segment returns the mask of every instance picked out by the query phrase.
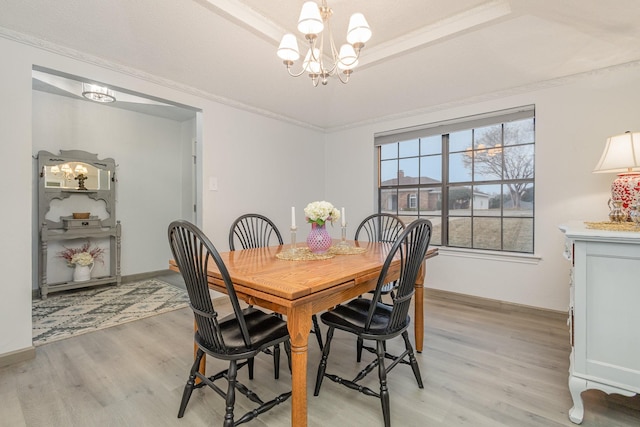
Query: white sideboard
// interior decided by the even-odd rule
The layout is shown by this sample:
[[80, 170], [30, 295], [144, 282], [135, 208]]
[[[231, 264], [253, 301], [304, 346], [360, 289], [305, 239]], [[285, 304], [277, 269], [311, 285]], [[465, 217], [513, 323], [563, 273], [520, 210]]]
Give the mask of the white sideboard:
[[584, 409], [581, 393], [588, 389], [597, 389], [605, 392], [631, 396], [640, 393], [640, 232], [628, 231], [608, 231], [589, 229], [581, 222], [573, 222], [559, 227], [566, 237], [564, 256], [571, 262], [569, 319], [572, 351], [570, 357], [569, 387], [574, 405], [569, 412], [570, 421], [579, 424], [583, 421]]

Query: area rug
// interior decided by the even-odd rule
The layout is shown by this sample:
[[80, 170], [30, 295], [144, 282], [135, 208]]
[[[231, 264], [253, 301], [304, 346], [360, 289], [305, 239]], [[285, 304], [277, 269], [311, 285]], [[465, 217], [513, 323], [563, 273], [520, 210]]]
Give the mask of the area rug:
[[117, 286], [113, 285], [85, 290], [66, 291], [50, 295], [45, 300], [39, 299], [33, 301], [33, 345], [37, 346], [94, 331], [182, 308], [188, 306], [188, 296], [185, 290], [156, 279], [128, 283]]

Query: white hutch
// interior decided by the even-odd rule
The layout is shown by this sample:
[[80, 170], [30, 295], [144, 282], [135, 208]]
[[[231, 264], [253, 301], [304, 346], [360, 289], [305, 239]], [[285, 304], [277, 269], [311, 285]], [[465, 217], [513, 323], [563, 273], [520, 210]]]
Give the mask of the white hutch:
[[569, 320], [571, 335], [569, 386], [574, 405], [569, 412], [570, 421], [579, 424], [583, 421], [584, 409], [581, 393], [588, 389], [597, 389], [605, 392], [631, 396], [640, 393], [640, 274], [640, 231], [606, 231], [587, 228], [583, 222], [575, 222], [560, 227], [566, 238], [564, 255], [571, 263]]
[[[38, 222], [40, 229], [38, 265], [40, 294], [43, 299], [52, 292], [106, 284], [121, 284], [120, 264], [121, 232], [120, 222], [116, 220], [115, 177], [116, 164], [113, 158], [101, 159], [95, 154], [77, 150], [61, 150], [59, 155], [42, 150], [38, 154]], [[109, 257], [103, 261], [108, 264], [107, 273], [84, 281], [65, 280], [51, 283], [48, 277], [48, 250], [50, 242], [62, 242], [66, 245], [78, 245], [91, 240], [108, 240]], [[54, 202], [62, 203], [73, 196], [79, 196], [81, 201], [78, 213], [90, 210], [91, 200], [98, 202], [106, 214], [100, 217], [89, 212], [89, 218], [73, 218], [73, 212], [61, 208], [62, 215], [53, 218], [50, 211]]]

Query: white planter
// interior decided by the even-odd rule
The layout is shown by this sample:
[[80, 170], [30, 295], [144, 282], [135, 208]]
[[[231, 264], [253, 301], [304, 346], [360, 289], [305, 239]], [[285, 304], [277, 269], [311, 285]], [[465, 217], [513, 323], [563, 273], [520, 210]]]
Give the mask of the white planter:
[[94, 264], [87, 266], [80, 265], [76, 264], [73, 275], [73, 281], [78, 282], [89, 281], [91, 278], [91, 272], [93, 268]]

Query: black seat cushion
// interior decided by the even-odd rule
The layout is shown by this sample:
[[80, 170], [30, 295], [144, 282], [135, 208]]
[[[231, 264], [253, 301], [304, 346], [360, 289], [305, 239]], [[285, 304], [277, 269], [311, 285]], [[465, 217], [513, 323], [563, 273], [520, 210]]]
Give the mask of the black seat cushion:
[[[255, 353], [273, 345], [273, 342], [278, 340], [288, 335], [287, 325], [285, 321], [278, 317], [273, 313], [266, 313], [252, 307], [243, 310], [245, 320], [249, 334], [251, 338], [250, 349], [245, 346], [236, 317], [232, 314], [220, 320], [220, 330], [225, 344], [227, 348], [227, 355], [234, 355]], [[213, 351], [211, 346], [206, 345], [196, 332], [196, 341], [202, 344], [210, 350]]]
[[[343, 305], [339, 305], [333, 310], [326, 312], [321, 315], [321, 321], [331, 327], [354, 332], [360, 335], [384, 335], [393, 331], [388, 331], [387, 327], [392, 310], [392, 306], [382, 303], [377, 303], [371, 325], [369, 329], [368, 334], [364, 334], [365, 324], [372, 301], [365, 298], [357, 298]], [[401, 329], [410, 323], [410, 318], [408, 315], [403, 325], [397, 329]]]

